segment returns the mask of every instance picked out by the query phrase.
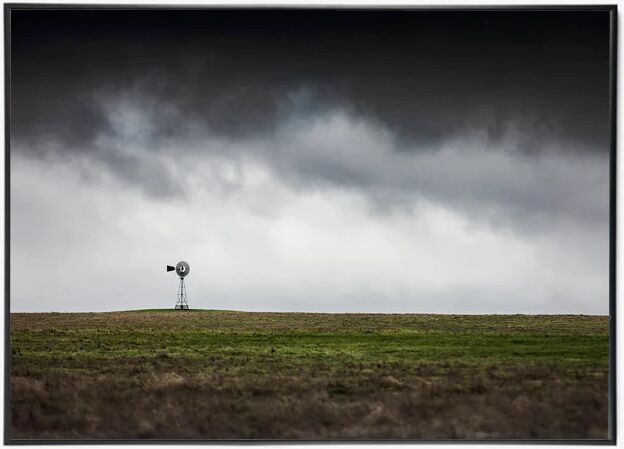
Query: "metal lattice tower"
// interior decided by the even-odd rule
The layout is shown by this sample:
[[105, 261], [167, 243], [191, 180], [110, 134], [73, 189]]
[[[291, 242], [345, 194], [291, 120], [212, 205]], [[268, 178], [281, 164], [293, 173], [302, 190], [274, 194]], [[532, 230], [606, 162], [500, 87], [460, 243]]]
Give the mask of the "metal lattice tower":
[[176, 310], [189, 310], [186, 288], [184, 278], [180, 276], [179, 290], [178, 288], [177, 301], [175, 307]]

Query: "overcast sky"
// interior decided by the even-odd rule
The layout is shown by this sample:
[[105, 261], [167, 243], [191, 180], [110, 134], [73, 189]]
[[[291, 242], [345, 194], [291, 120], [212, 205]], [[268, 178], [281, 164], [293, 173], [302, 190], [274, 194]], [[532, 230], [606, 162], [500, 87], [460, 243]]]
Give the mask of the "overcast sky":
[[174, 307], [178, 280], [165, 266], [185, 259], [191, 267], [187, 285], [190, 307], [262, 311], [465, 313], [608, 313], [609, 161], [609, 13], [605, 11], [386, 11], [276, 10], [124, 11], [19, 10], [11, 13], [11, 311], [97, 311]]

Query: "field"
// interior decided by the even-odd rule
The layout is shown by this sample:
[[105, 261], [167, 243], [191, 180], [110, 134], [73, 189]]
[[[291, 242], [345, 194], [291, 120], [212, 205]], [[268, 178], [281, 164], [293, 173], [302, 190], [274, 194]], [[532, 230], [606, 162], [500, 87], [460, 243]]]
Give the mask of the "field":
[[491, 315], [483, 316], [352, 314], [249, 313], [228, 311], [138, 311], [134, 312], [11, 314], [10, 438], [18, 439], [166, 438], [245, 439], [525, 439], [606, 439], [608, 426], [608, 316], [559, 316]]

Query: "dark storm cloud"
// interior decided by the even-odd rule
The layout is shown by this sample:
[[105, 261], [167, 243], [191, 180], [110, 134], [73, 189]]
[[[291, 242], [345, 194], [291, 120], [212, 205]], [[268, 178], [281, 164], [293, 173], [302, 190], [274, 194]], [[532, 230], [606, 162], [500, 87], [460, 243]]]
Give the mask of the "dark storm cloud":
[[[12, 140], [21, 151], [67, 159], [82, 157], [156, 198], [185, 194], [163, 152], [210, 157], [214, 152], [234, 159], [247, 152], [269, 165], [276, 175], [295, 187], [340, 186], [363, 191], [380, 211], [408, 205], [418, 195], [467, 213], [537, 227], [558, 217], [594, 222], [606, 213], [605, 178], [588, 185], [575, 182], [592, 176], [595, 165], [573, 162], [565, 157], [597, 158], [606, 167], [608, 136], [609, 13], [605, 11], [557, 11], [522, 12], [470, 11], [280, 11], [276, 10], [122, 11], [13, 11], [11, 20]], [[321, 117], [337, 115], [353, 118], [345, 127], [364, 123], [367, 128], [389, 132], [388, 140], [371, 144], [376, 136], [363, 129], [364, 141], [338, 127], [324, 126]], [[309, 123], [319, 121], [315, 133], [328, 139], [317, 140], [288, 134], [293, 122]], [[528, 166], [526, 160], [553, 154], [563, 156], [558, 162], [549, 161], [547, 171]], [[484, 153], [519, 156], [516, 168]], [[222, 138], [232, 145], [200, 144]], [[453, 141], [453, 154], [439, 152]], [[426, 159], [427, 155], [440, 153], [437, 159]], [[405, 154], [426, 158], [409, 160]]]
[[[152, 101], [157, 134], [167, 137], [183, 132], [185, 121], [200, 121], [209, 131], [236, 138], [270, 131], [279, 119], [279, 104], [288, 91], [308, 88], [322, 105], [344, 108], [389, 127], [407, 147], [434, 148], [445, 138], [476, 128], [487, 130], [489, 140], [498, 141], [510, 123], [524, 128], [523, 152], [544, 151], [537, 142], [543, 139], [564, 139], [586, 144], [576, 147], [601, 152], [607, 151], [608, 101], [608, 12], [576, 11], [501, 12], [491, 11], [256, 11], [203, 10], [197, 11], [14, 11], [11, 18], [12, 42], [12, 131], [14, 139], [56, 139], [83, 152], [93, 147], [93, 141], [110, 125], [95, 96], [98, 91], [117, 96], [141, 82], [146, 103]], [[158, 115], [159, 104], [173, 105], [180, 113], [168, 116]]]

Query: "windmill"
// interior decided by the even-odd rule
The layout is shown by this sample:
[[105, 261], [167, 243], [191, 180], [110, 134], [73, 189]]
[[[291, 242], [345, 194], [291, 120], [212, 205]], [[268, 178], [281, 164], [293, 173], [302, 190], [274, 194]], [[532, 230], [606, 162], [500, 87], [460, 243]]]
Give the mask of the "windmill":
[[184, 278], [188, 275], [190, 271], [190, 267], [188, 263], [184, 261], [179, 261], [175, 267], [167, 265], [167, 272], [175, 270], [179, 277], [179, 287], [177, 297], [177, 301], [175, 307], [176, 310], [189, 310], [186, 288]]

